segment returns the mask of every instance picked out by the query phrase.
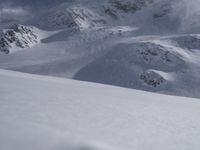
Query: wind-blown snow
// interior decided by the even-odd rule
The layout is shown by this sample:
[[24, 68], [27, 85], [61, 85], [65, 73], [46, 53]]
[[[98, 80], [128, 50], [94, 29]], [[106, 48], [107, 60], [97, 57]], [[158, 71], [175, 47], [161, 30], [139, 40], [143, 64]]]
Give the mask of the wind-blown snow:
[[132, 149], [143, 150], [158, 150], [162, 149], [167, 150], [178, 150], [176, 149], [186, 150], [190, 149], [195, 150], [199, 150], [200, 130], [200, 121], [199, 117], [200, 113], [200, 102], [196, 99], [168, 96], [133, 90], [103, 85], [64, 79], [50, 77], [38, 76], [4, 70], [0, 70], [0, 145], [0, 149], [5, 150], [62, 150], [66, 149], [71, 150], [77, 149], [104, 150], [128, 150]]
[[[198, 15], [194, 15], [195, 22], [188, 22], [189, 16], [198, 12], [197, 8], [186, 16], [182, 12], [188, 3], [184, 0], [176, 1], [178, 0], [131, 0], [77, 0], [75, 1], [67, 1], [51, 7], [44, 8], [39, 11], [28, 19], [24, 19], [24, 25], [19, 25], [31, 30], [30, 35], [17, 33], [16, 36], [9, 36], [0, 40], [1, 51], [5, 53], [12, 52], [8, 55], [0, 54], [0, 68], [36, 74], [62, 77], [108, 84], [154, 92], [200, 98], [200, 82], [199, 78], [200, 70], [200, 36], [195, 28], [199, 25], [195, 23], [198, 19]], [[197, 4], [197, 0], [193, 0], [187, 8], [191, 8], [195, 4]], [[15, 34], [12, 31], [6, 34]], [[187, 22], [184, 27], [184, 22]]]

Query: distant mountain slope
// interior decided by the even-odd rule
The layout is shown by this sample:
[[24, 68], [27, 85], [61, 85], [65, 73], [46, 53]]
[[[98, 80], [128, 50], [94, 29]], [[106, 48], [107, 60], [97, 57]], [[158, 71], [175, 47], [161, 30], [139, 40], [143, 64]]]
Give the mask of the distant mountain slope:
[[115, 87], [77, 81], [43, 76], [37, 76], [9, 71], [0, 70], [0, 124], [0, 145], [2, 150], [60, 150], [64, 149], [71, 150], [81, 150], [85, 149], [98, 150], [128, 150], [132, 149], [143, 150], [149, 149], [157, 150], [164, 149], [169, 150], [186, 149], [199, 150], [199, 139], [200, 123], [199, 118], [200, 112], [199, 108], [200, 104], [199, 100], [180, 97], [174, 97]]
[[8, 24], [8, 29], [2, 29], [0, 41], [0, 68], [36, 74], [63, 77], [115, 85], [131, 88], [155, 92], [177, 95], [195, 97], [200, 97], [200, 82], [199, 78], [200, 70], [200, 40], [197, 28], [198, 12], [198, 8], [188, 14], [182, 13], [183, 9], [192, 7], [188, 1], [183, 0], [179, 1], [175, 0], [78, 0], [74, 1], [67, 1], [64, 3], [58, 3], [54, 6], [44, 8], [37, 12], [33, 12], [33, 16], [27, 16], [23, 21], [24, 25], [16, 24], [15, 26]]
[[100, 25], [102, 25], [104, 22], [103, 18], [98, 14], [94, 11], [84, 6], [75, 5], [70, 7], [66, 5], [62, 5], [62, 6], [51, 9], [50, 11], [46, 11], [40, 18], [36, 24], [38, 26], [41, 28], [46, 29], [54, 30], [58, 29], [77, 28], [81, 29], [90, 28]]
[[95, 60], [79, 71], [74, 77], [76, 79], [120, 86], [125, 87], [157, 92], [175, 94], [194, 97], [200, 97], [199, 90], [200, 90], [199, 85], [200, 61], [196, 58], [200, 58], [200, 54], [198, 49], [200, 49], [200, 39], [199, 35], [183, 35], [185, 36], [159, 37], [149, 37], [147, 40], [143, 39], [137, 40], [139, 37], [132, 40], [128, 42], [125, 40], [112, 48], [110, 51], [103, 56]]
[[[132, 15], [138, 11], [142, 10], [144, 7], [148, 7], [152, 2], [152, 0], [128, 0], [124, 1], [118, 0], [104, 0], [100, 1], [94, 0], [95, 1], [87, 0], [83, 0], [85, 1], [81, 1], [67, 2], [52, 8], [49, 10], [40, 11], [42, 12], [39, 16], [39, 18], [37, 14], [35, 18], [30, 22], [40, 28], [44, 29], [53, 30], [71, 28], [81, 28], [79, 29], [92, 28], [97, 27], [105, 25], [113, 24], [113, 20], [116, 24], [117, 25], [124, 21], [120, 19], [122, 19], [124, 14], [126, 14], [129, 19], [128, 14], [132, 14]], [[115, 22], [116, 18], [119, 21]]]

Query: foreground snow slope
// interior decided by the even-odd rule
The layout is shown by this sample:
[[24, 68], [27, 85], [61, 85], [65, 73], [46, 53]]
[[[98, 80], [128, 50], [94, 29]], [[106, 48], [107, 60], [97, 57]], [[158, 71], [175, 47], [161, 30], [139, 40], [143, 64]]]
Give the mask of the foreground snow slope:
[[200, 121], [199, 117], [200, 113], [200, 101], [196, 99], [168, 96], [139, 91], [91, 83], [48, 77], [37, 76], [9, 71], [0, 70], [0, 149], [4, 150], [79, 150], [87, 149], [89, 150], [134, 150], [132, 149], [141, 150], [178, 150], [176, 149], [186, 150], [190, 149], [195, 150], [199, 150], [200, 146]]

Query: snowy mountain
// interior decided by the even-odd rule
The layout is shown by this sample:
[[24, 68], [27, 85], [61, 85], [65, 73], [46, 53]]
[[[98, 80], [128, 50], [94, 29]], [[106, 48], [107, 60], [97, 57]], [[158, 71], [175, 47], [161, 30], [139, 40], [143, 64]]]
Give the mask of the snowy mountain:
[[[197, 27], [200, 27], [196, 21], [199, 15], [193, 15], [198, 13], [197, 9], [192, 13], [187, 13], [187, 17], [181, 12], [186, 8], [192, 7], [184, 0], [181, 3], [176, 0], [104, 0], [100, 1], [96, 0], [78, 0], [74, 1], [67, 1], [64, 3], [56, 3], [55, 6], [44, 8], [37, 12], [33, 12], [33, 15], [23, 20], [23, 25], [18, 24], [14, 26], [8, 23], [8, 29], [3, 29], [0, 40], [0, 49], [2, 54], [0, 56], [0, 68], [30, 73], [68, 78], [114, 85], [148, 91], [182, 96], [186, 96], [199, 98], [200, 83], [199, 79], [200, 67], [200, 55], [199, 51], [200, 47], [200, 36]], [[194, 22], [190, 21], [190, 26], [188, 20], [192, 14]]]
[[143, 9], [143, 7], [147, 6], [153, 2], [153, 0], [109, 0], [107, 5], [103, 7], [107, 8], [105, 9], [105, 13], [116, 19], [118, 19], [119, 12], [120, 13], [134, 13], [142, 9]]
[[102, 18], [96, 13], [86, 7], [82, 6], [75, 6], [67, 7], [66, 5], [62, 5], [62, 6], [58, 8], [54, 8], [49, 11], [44, 13], [38, 22], [38, 26], [41, 28], [53, 30], [57, 29], [70, 28], [80, 28], [78, 29], [91, 28], [100, 25], [102, 25], [104, 22], [103, 18]]
[[0, 70], [0, 91], [1, 95], [0, 106], [0, 134], [0, 147], [4, 150], [62, 150], [66, 149], [71, 150], [85, 149], [102, 150], [122, 149], [127, 150], [133, 149], [142, 150], [150, 149], [157, 150], [164, 149], [169, 150], [186, 149], [199, 150], [199, 139], [200, 123], [199, 119], [200, 111], [199, 112], [200, 103], [197, 99], [168, 96], [155, 94], [146, 92], [97, 84], [57, 78], [42, 76], [38, 76], [10, 71]]
[[164, 150], [199, 150], [200, 130], [200, 104], [199, 100], [200, 96], [200, 6], [200, 0], [74, 0], [0, 0], [0, 150]]
[[[31, 20], [31, 23], [35, 25], [40, 28], [48, 30], [53, 30], [71, 28], [79, 28], [81, 29], [99, 27], [106, 25], [113, 24], [113, 22], [119, 24], [124, 21], [123, 18], [129, 14], [133, 15], [135, 13], [141, 10], [149, 5], [154, 1], [150, 0], [128, 0], [124, 1], [118, 0], [107, 0], [97, 1], [85, 0], [83, 1], [78, 1], [62, 3], [62, 4], [52, 8], [49, 10], [44, 10], [40, 15], [40, 17], [36, 16], [35, 18]], [[117, 19], [118, 20], [117, 22], [113, 21]]]
[[141, 38], [138, 42], [138, 37], [134, 38], [129, 41], [127, 39], [115, 46], [110, 49], [109, 52], [95, 60], [77, 72], [74, 77], [76, 79], [95, 82], [114, 85], [131, 88], [164, 93], [168, 93], [176, 95], [177, 93], [184, 96], [199, 97], [199, 78], [198, 76], [200, 68], [200, 62], [198, 59], [200, 55], [197, 49], [199, 49], [200, 40], [199, 35], [183, 35], [185, 36], [159, 37], [149, 37]]

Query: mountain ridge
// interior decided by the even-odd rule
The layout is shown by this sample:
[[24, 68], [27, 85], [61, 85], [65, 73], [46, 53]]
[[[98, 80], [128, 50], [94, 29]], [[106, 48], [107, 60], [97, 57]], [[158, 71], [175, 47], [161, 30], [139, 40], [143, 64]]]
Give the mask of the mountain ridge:
[[[200, 40], [198, 32], [196, 34], [181, 32], [179, 19], [173, 17], [175, 0], [167, 1], [163, 0], [149, 1], [128, 0], [124, 1], [114, 0], [95, 1], [85, 0], [65, 3], [62, 5], [58, 5], [47, 10], [43, 10], [37, 18], [31, 18], [23, 25], [18, 25], [28, 29], [28, 34], [23, 32], [17, 32], [13, 29], [5, 30], [14, 32], [14, 35], [19, 33], [20, 36], [11, 36], [6, 40], [3, 39], [0, 43], [7, 45], [5, 49], [1, 48], [4, 53], [10, 53], [7, 55], [0, 55], [0, 68], [8, 69], [36, 74], [55, 76], [96, 82], [149, 91], [154, 92], [193, 97], [200, 97], [199, 91], [200, 55], [199, 51], [200, 47]], [[22, 43], [21, 46], [15, 43]], [[14, 39], [9, 42], [9, 39]]]

